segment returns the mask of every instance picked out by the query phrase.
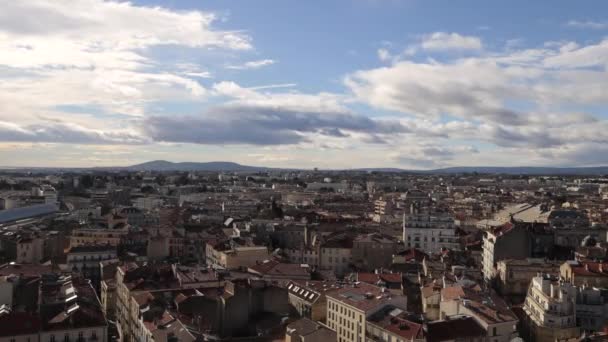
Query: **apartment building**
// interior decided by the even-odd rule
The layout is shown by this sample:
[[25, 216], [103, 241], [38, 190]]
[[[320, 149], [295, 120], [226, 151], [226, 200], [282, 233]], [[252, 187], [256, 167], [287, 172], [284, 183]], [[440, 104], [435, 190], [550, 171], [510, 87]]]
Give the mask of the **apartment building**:
[[386, 289], [372, 285], [363, 283], [354, 283], [349, 285], [345, 285], [337, 290], [327, 295], [327, 324], [331, 329], [337, 331], [337, 342], [360, 342], [366, 340], [367, 326], [367, 318], [379, 311], [390, 305], [403, 310], [407, 309], [407, 298], [404, 296], [399, 296], [391, 295]]
[[576, 324], [584, 331], [588, 333], [602, 331], [608, 326], [608, 289], [587, 286], [583, 286], [577, 287], [576, 306]]
[[529, 256], [530, 245], [528, 232], [524, 227], [509, 222], [490, 230], [484, 233], [482, 248], [483, 248], [482, 257], [482, 270], [485, 281], [489, 283], [496, 277], [496, 270], [497, 262], [504, 259], [523, 259]]
[[574, 285], [557, 280], [557, 278], [547, 275], [536, 276], [532, 279], [524, 305], [524, 311], [527, 317], [526, 321], [524, 322], [529, 334], [529, 340], [535, 342], [565, 341], [572, 338], [577, 338], [580, 334], [580, 330], [576, 325], [576, 289]]
[[393, 255], [397, 253], [400, 245], [396, 238], [389, 235], [379, 233], [359, 234], [353, 241], [352, 256], [353, 264], [359, 269], [368, 271], [372, 271], [379, 268], [389, 268], [392, 262]]
[[456, 226], [453, 218], [450, 214], [442, 212], [421, 211], [418, 203], [413, 203], [409, 214], [404, 214], [403, 221], [403, 238], [406, 248], [413, 248], [420, 249], [426, 253], [435, 253], [440, 251], [444, 248], [457, 250], [461, 249], [460, 239], [456, 233]]
[[559, 262], [542, 259], [527, 258], [525, 259], [507, 259], [498, 261], [496, 271], [497, 288], [499, 292], [504, 298], [508, 298], [516, 301], [523, 300], [527, 294], [531, 279], [539, 273], [558, 275], [561, 263]]
[[94, 286], [99, 287], [101, 278], [101, 273], [100, 262], [117, 258], [117, 251], [115, 246], [107, 245], [80, 245], [78, 246], [70, 247], [66, 254], [66, 262], [68, 269], [74, 272], [79, 272], [84, 278], [89, 279], [93, 282]]
[[341, 233], [336, 235], [329, 237], [320, 244], [320, 249], [319, 268], [322, 270], [331, 270], [335, 275], [342, 276], [346, 274], [351, 270], [352, 260], [352, 255], [354, 240], [354, 236], [346, 233]]
[[92, 245], [96, 244], [105, 245], [118, 246], [122, 240], [128, 233], [128, 228], [124, 227], [120, 229], [79, 229], [72, 231], [70, 238], [70, 247], [74, 247], [86, 245]]
[[28, 232], [21, 230], [19, 231], [8, 231], [0, 233], [0, 249], [8, 259], [14, 261], [19, 264], [27, 264], [38, 263], [43, 259], [44, 255], [45, 240], [43, 235], [36, 232]]

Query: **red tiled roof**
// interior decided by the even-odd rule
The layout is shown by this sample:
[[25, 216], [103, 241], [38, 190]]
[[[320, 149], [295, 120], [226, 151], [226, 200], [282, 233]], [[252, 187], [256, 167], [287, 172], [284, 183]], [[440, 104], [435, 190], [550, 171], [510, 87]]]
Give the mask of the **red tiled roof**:
[[572, 273], [576, 275], [587, 276], [608, 277], [608, 263], [592, 262], [584, 261], [577, 265], [571, 265]]
[[357, 281], [359, 281], [371, 284], [376, 284], [381, 281], [387, 283], [402, 283], [402, 275], [399, 273], [382, 273], [378, 274], [374, 273], [357, 273]]
[[273, 276], [271, 275], [282, 276], [296, 276], [300, 277], [309, 275], [310, 271], [309, 267], [305, 267], [300, 264], [284, 263], [274, 260], [268, 260], [249, 267], [249, 271], [255, 273], [262, 275], [266, 275]]
[[413, 248], [406, 250], [399, 253], [398, 255], [403, 256], [404, 256], [405, 260], [407, 261], [414, 260], [420, 262], [422, 262], [425, 258], [428, 259], [428, 255], [425, 253], [417, 249]]
[[419, 339], [423, 337], [423, 332], [422, 325], [408, 320], [403, 312], [396, 316], [392, 316], [389, 311], [385, 314], [380, 316], [378, 321], [373, 318], [368, 319], [368, 321], [377, 326], [383, 329], [408, 340]]

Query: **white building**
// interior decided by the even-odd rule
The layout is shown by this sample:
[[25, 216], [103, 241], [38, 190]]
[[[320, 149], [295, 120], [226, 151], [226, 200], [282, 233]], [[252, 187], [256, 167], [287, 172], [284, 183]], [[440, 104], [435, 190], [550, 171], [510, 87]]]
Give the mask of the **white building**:
[[576, 312], [575, 308], [576, 296], [576, 288], [574, 285], [560, 281], [547, 275], [533, 277], [523, 308], [527, 316], [527, 325], [530, 334], [529, 339], [536, 342], [553, 341], [560, 341], [572, 338], [577, 338], [580, 334], [579, 328], [576, 325]]
[[403, 223], [403, 240], [407, 248], [417, 248], [429, 253], [439, 252], [442, 248], [446, 248], [454, 250], [460, 250], [461, 246], [459, 242], [459, 238], [456, 233], [456, 226], [453, 217], [447, 213], [434, 212], [420, 212], [417, 208], [413, 206], [409, 214], [404, 214]]

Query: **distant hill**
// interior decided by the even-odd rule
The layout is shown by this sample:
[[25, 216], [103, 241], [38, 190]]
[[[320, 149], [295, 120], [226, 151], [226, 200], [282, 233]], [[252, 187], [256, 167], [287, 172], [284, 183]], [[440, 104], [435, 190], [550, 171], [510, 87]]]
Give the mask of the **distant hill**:
[[[211, 162], [173, 162], [162, 160], [157, 160], [125, 167], [98, 167], [88, 168], [42, 167], [0, 167], [0, 170], [9, 170], [13, 172], [42, 172], [62, 170], [67, 171], [103, 170], [108, 171], [124, 170], [135, 171], [205, 171], [216, 172], [221, 171], [244, 172], [283, 171], [304, 170], [292, 168], [274, 168], [244, 165], [232, 162], [219, 161]], [[525, 166], [505, 167], [476, 166], [474, 167], [452, 167], [429, 170], [412, 170], [396, 168], [371, 168], [323, 170], [320, 171], [353, 172], [376, 172], [397, 173], [404, 172], [416, 174], [465, 174], [469, 173], [490, 174], [521, 175], [587, 175], [591, 176], [608, 175], [608, 166], [588, 167], [529, 167]]]
[[125, 169], [136, 171], [248, 171], [252, 172], [269, 170], [269, 168], [263, 167], [247, 166], [232, 162], [220, 162], [222, 161], [214, 162], [181, 162], [175, 163], [162, 160], [155, 160], [157, 161], [152, 161], [127, 167]]
[[[471, 173], [489, 174], [528, 175], [608, 175], [608, 166], [594, 167], [570, 167], [566, 168], [546, 167], [490, 167], [481, 166], [477, 167], [453, 167], [428, 170], [411, 170], [395, 168], [369, 168], [355, 169], [349, 171], [377, 172], [404, 172], [426, 174], [448, 174]], [[253, 172], [275, 170], [282, 170], [278, 168], [273, 168], [243, 165], [232, 162], [181, 162], [175, 163], [162, 160], [157, 160], [126, 167], [125, 169], [136, 171], [230, 171]], [[334, 170], [337, 171], [348, 171], [350, 170]]]
[[564, 168], [552, 167], [453, 167], [422, 171], [425, 173], [448, 174], [467, 173], [471, 173], [475, 172], [485, 174], [501, 174], [518, 175], [522, 174], [531, 175], [608, 175], [608, 166], [602, 166], [598, 167], [568, 167]]

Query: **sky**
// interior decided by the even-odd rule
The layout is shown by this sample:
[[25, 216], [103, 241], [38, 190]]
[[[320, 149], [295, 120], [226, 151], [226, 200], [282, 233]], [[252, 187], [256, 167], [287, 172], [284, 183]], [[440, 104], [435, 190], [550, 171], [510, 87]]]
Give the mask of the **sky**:
[[318, 0], [137, 0], [129, 2], [94, 0], [32, 0], [0, 2], [0, 166], [56, 166], [63, 167], [124, 166], [152, 160], [187, 161], [233, 161], [248, 165], [276, 167], [337, 169], [371, 167], [396, 167], [408, 169], [430, 169], [453, 166], [608, 166], [608, 1], [552, 1]]

